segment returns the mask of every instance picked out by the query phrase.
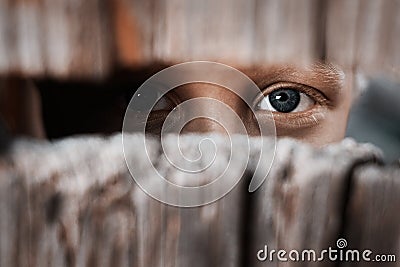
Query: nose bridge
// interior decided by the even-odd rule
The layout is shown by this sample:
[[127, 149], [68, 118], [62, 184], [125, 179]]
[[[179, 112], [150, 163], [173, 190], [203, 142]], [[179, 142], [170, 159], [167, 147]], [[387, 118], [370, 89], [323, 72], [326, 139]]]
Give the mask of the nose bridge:
[[[211, 101], [200, 101], [193, 103], [197, 106], [192, 108], [197, 110], [197, 112], [202, 114], [203, 118], [196, 118], [187, 123], [183, 129], [183, 132], [215, 132], [226, 133], [227, 130], [232, 130], [235, 132], [241, 128], [237, 120], [232, 119], [235, 114], [227, 114], [227, 112], [236, 113], [239, 119], [240, 123], [242, 123], [246, 126], [246, 116], [248, 108], [242, 99], [233, 92], [228, 89], [218, 85], [203, 83], [194, 83], [192, 84], [185, 85], [176, 89], [176, 93], [182, 102], [188, 100], [199, 98], [211, 98]], [[222, 105], [229, 106], [230, 110], [222, 107]], [[227, 128], [225, 130], [223, 126]]]

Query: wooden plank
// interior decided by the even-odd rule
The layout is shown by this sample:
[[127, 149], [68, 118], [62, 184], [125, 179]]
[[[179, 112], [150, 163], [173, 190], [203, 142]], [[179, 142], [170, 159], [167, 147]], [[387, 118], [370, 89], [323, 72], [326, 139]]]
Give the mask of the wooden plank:
[[13, 53], [11, 44], [13, 43], [14, 39], [10, 30], [11, 26], [11, 18], [10, 13], [11, 11], [7, 0], [0, 0], [0, 73], [9, 73], [12, 69], [11, 64], [11, 60]]
[[24, 0], [16, 1], [0, 0], [0, 73], [6, 74], [15, 73], [37, 77], [46, 75], [59, 78], [70, 78], [101, 79], [121, 68], [135, 68], [153, 64], [166, 64], [194, 60], [212, 60], [234, 65], [289, 63], [303, 64], [315, 60], [327, 59], [350, 69], [358, 69], [367, 73], [385, 72], [395, 77], [399, 77], [400, 56], [398, 50], [400, 24], [399, 20], [400, 0], [332, 1], [302, 0], [298, 1], [282, 0], [249, 1], [239, 0], [206, 1], [156, 0], [147, 1], [137, 0], [115, 0], [107, 2], [99, 0], [79, 1], [45, 0]]
[[1, 18], [0, 29], [0, 73], [17, 73], [29, 76], [39, 76], [48, 75], [62, 78], [73, 77], [77, 78], [82, 77], [97, 79], [105, 76], [109, 71], [112, 59], [111, 58], [112, 51], [109, 16], [109, 7], [101, 1], [94, 0], [86, 1], [59, 1], [41, 0], [33, 1], [29, 0], [13, 1], [1, 0], [0, 5]]
[[[370, 145], [358, 144], [349, 140], [319, 149], [287, 139], [278, 140], [276, 158], [270, 174], [260, 189], [251, 195], [247, 192], [248, 180], [244, 179], [227, 196], [212, 204], [196, 208], [178, 208], [163, 204], [146, 195], [132, 179], [126, 167], [122, 151], [121, 134], [109, 138], [91, 137], [80, 137], [70, 138], [51, 143], [46, 141], [16, 140], [5, 155], [0, 158], [0, 266], [229, 266], [295, 266], [299, 262], [259, 262], [256, 253], [266, 245], [271, 249], [313, 249], [317, 251], [335, 246], [338, 237], [345, 237], [351, 246], [360, 247], [366, 246], [378, 252], [398, 253], [399, 223], [396, 214], [399, 203], [399, 167], [378, 167], [370, 164], [381, 158], [380, 152]], [[148, 152], [160, 172], [167, 174], [166, 178], [174, 182], [182, 181], [184, 186], [207, 183], [216, 178], [209, 175], [188, 176], [169, 164], [157, 140], [149, 140]], [[203, 136], [181, 136], [182, 154], [189, 156], [198, 153], [198, 142]], [[222, 163], [228, 159], [229, 145], [223, 137], [214, 139], [218, 148], [225, 156], [208, 174], [215, 173], [225, 167]], [[251, 140], [251, 159], [257, 158], [262, 148], [259, 139], [255, 138]], [[233, 160], [235, 168], [230, 171], [229, 177], [238, 176], [243, 155], [238, 153]], [[133, 166], [145, 166], [143, 155], [134, 151], [125, 151], [131, 153]], [[151, 185], [154, 172], [149, 168], [141, 167], [140, 172]], [[302, 266], [333, 266], [338, 262], [301, 262]], [[136, 147], [142, 136], [124, 136], [130, 147]], [[245, 171], [245, 178], [252, 178], [256, 162], [250, 162]], [[268, 146], [273, 147], [273, 139], [264, 139]], [[167, 147], [174, 144], [167, 140]], [[192, 177], [203, 177], [196, 181]]]
[[400, 1], [369, 1], [371, 0], [363, 2], [358, 20], [358, 36], [356, 46], [357, 52], [355, 62], [367, 71], [369, 72], [378, 70], [373, 66], [377, 65], [382, 66], [381, 72], [389, 72], [398, 71], [393, 74], [400, 74], [398, 69], [400, 63], [398, 53], [398, 49], [393, 49], [400, 42], [400, 37], [395, 34], [399, 32], [400, 25], [398, 17], [400, 10]]
[[60, 77], [83, 77], [100, 78], [107, 74], [109, 70], [111, 62], [111, 45], [108, 7], [104, 2], [95, 0], [81, 1], [43, 0], [45, 17], [44, 21], [45, 43], [44, 45], [45, 49], [46, 73]]
[[320, 13], [324, 3], [317, 1], [310, 0], [294, 1], [257, 1], [255, 17], [254, 47], [249, 47], [253, 52], [253, 60], [259, 64], [289, 63], [302, 64], [321, 59], [321, 55], [323, 46], [320, 42], [324, 32], [321, 32], [318, 26], [323, 23], [324, 15]]
[[[149, 61], [178, 62], [192, 60], [213, 60], [242, 65], [247, 64], [271, 62], [308, 62], [312, 59], [319, 58], [320, 52], [318, 41], [320, 33], [316, 31], [315, 25], [318, 25], [319, 10], [315, 0], [289, 1], [244, 1], [240, 0], [230, 1], [185, 1], [175, 0], [173, 1], [154, 1], [153, 12], [144, 6], [140, 6], [134, 1], [136, 9], [132, 9], [131, 18], [132, 23], [126, 22], [132, 28], [131, 32], [124, 31], [125, 35], [138, 36], [138, 40], [143, 40], [142, 44], [152, 47]], [[120, 36], [117, 40], [117, 46], [122, 47], [127, 58], [132, 57], [137, 47], [136, 41], [133, 37], [130, 52], [126, 49], [126, 37]], [[126, 13], [121, 14], [117, 8], [117, 18], [124, 17], [127, 22]], [[137, 24], [144, 25], [138, 34]], [[138, 51], [148, 51], [146, 48], [142, 49]], [[148, 37], [149, 32], [153, 37]], [[152, 43], [147, 43], [150, 38]], [[147, 15], [137, 14], [141, 12]]]
[[124, 67], [129, 66], [134, 66], [150, 64], [152, 61], [152, 53], [154, 28], [154, 24], [158, 19], [155, 13], [155, 7], [156, 1], [152, 0], [147, 1], [135, 0], [115, 0], [111, 2], [112, 8], [112, 29], [114, 32], [114, 40], [116, 51], [116, 60], [120, 66]]
[[[370, 262], [367, 266], [400, 266], [399, 260], [400, 256], [399, 241], [400, 243], [400, 218], [399, 214], [400, 198], [399, 192], [400, 188], [400, 170], [399, 166], [382, 167], [384, 166], [369, 165], [356, 168], [352, 177], [351, 192], [347, 204], [345, 222], [343, 232], [348, 244], [348, 248], [363, 251], [366, 249], [373, 251], [369, 258], [373, 259], [378, 254], [388, 255], [391, 254], [396, 256], [396, 262]], [[366, 263], [361, 261], [350, 264], [343, 264], [343, 266], [364, 266]]]
[[382, 0], [378, 1], [369, 0], [365, 1], [329, 1], [328, 9], [327, 32], [327, 58], [332, 61], [347, 68], [352, 68], [367, 74], [384, 75], [398, 79], [400, 76], [399, 68], [400, 64], [400, 59], [397, 47], [400, 40], [399, 33], [400, 23], [397, 15], [400, 11], [400, 1], [396, 0], [392, 1], [386, 1]]
[[36, 76], [42, 74], [45, 68], [44, 64], [45, 59], [43, 49], [45, 34], [43, 27], [44, 9], [41, 1], [22, 0], [20, 1], [12, 1], [12, 10], [11, 14], [14, 16], [11, 28], [15, 35], [15, 40], [16, 50], [15, 57], [11, 60], [17, 73], [25, 73], [25, 75]]
[[[147, 195], [135, 184], [126, 168], [121, 148], [121, 134], [110, 139], [94, 138], [72, 138], [54, 143], [21, 141], [14, 144], [7, 157], [0, 160], [0, 186], [1, 198], [0, 210], [2, 217], [0, 235], [6, 238], [0, 245], [0, 255], [2, 266], [75, 266], [188, 266], [240, 266], [240, 231], [244, 218], [241, 217], [241, 186], [234, 190], [224, 199], [213, 204], [197, 208], [177, 208], [160, 203]], [[159, 144], [155, 141], [149, 148], [149, 154], [161, 159]], [[133, 144], [141, 141], [140, 137], [131, 136]], [[142, 175], [153, 176], [152, 171], [145, 169]], [[141, 165], [139, 156], [134, 163]], [[198, 150], [193, 145], [189, 150]], [[6, 162], [12, 162], [12, 167]], [[206, 182], [210, 178], [205, 176]], [[87, 166], [99, 166], [93, 168]]]
[[[357, 163], [373, 161], [379, 156], [379, 152], [367, 146], [358, 145], [347, 139], [343, 143], [330, 146], [317, 152], [304, 145], [298, 144], [289, 139], [284, 139], [279, 142], [273, 167], [265, 183], [252, 197], [251, 206], [253, 210], [250, 221], [251, 229], [251, 242], [249, 249], [247, 262], [252, 266], [296, 266], [301, 263], [305, 266], [335, 266], [335, 262], [329, 261], [326, 257], [323, 262], [319, 261], [301, 261], [291, 260], [288, 254], [292, 250], [296, 250], [301, 254], [303, 250], [314, 249], [317, 259], [320, 252], [330, 246], [335, 248], [336, 240], [340, 237], [343, 215], [343, 204], [348, 192], [348, 174]], [[277, 251], [281, 249], [285, 250], [288, 262], [279, 262], [275, 253], [272, 261], [269, 253], [273, 250]], [[264, 262], [257, 258], [258, 251], [262, 250], [267, 246], [267, 255], [261, 254], [261, 258], [266, 257]]]
[[[254, 22], [253, 17], [255, 6], [255, 1], [242, 1], [238, 0], [232, 1], [223, 0], [218, 2], [209, 0], [200, 2], [198, 1], [183, 1], [176, 0], [172, 1], [159, 1], [160, 6], [157, 6], [157, 16], [154, 34], [154, 57], [163, 61], [178, 62], [184, 60], [223, 60], [228, 62], [243, 61], [247, 62], [251, 57], [253, 43], [254, 27]], [[239, 36], [244, 38], [237, 38]]]
[[360, 11], [360, 1], [357, 0], [353, 1], [340, 0], [336, 1], [328, 1], [326, 31], [326, 57], [328, 61], [332, 61], [339, 65], [351, 70], [355, 64], [354, 60], [356, 51], [357, 33], [357, 21]]

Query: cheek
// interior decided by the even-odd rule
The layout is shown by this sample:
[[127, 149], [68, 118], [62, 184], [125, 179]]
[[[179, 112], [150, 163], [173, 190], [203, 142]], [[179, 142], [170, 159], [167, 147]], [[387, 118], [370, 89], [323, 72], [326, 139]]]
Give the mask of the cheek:
[[351, 75], [349, 75], [343, 91], [336, 101], [335, 106], [328, 109], [325, 113], [324, 119], [321, 120], [318, 125], [315, 125], [311, 127], [297, 130], [296, 132], [292, 132], [289, 136], [290, 136], [308, 143], [310, 143], [316, 146], [322, 146], [327, 144], [341, 141], [345, 137], [347, 126], [348, 119], [352, 104], [353, 99], [352, 92], [353, 94], [352, 85], [352, 79]]
[[339, 141], [344, 138], [343, 137], [342, 131], [337, 131], [335, 127], [333, 127], [327, 123], [322, 123], [313, 127], [300, 129], [296, 131], [291, 131], [289, 132], [285, 129], [277, 129], [278, 137], [289, 137], [297, 139], [303, 142], [311, 144], [317, 146], [322, 146], [331, 143]]
[[319, 120], [318, 124], [313, 125], [308, 127], [297, 128], [291, 128], [279, 127], [277, 124], [277, 133], [278, 137], [291, 137], [316, 146], [322, 146], [331, 143], [337, 142], [342, 140], [345, 136], [346, 129], [347, 125], [347, 120], [349, 112], [349, 106], [342, 106], [334, 109], [330, 109], [324, 113], [324, 119]]
[[346, 129], [347, 123], [347, 112], [339, 111], [341, 112], [332, 112], [326, 116], [326, 119], [320, 124], [318, 128], [314, 130], [314, 134], [310, 134], [311, 137], [314, 137], [310, 141], [317, 146], [321, 146], [327, 144], [341, 141], [345, 136]]

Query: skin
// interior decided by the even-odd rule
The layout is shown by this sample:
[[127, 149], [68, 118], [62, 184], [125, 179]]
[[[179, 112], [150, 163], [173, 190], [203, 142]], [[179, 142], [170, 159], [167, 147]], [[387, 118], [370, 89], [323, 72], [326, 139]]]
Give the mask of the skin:
[[[305, 94], [313, 102], [304, 111], [284, 113], [275, 111], [256, 110], [260, 123], [268, 123], [272, 118], [275, 122], [277, 137], [291, 137], [319, 146], [339, 141], [344, 137], [347, 124], [347, 120], [351, 105], [352, 93], [352, 79], [351, 75], [345, 75], [343, 71], [332, 65], [318, 63], [306, 67], [290, 66], [259, 66], [251, 68], [238, 68], [257, 84], [260, 89], [260, 95], [254, 96], [255, 104], [273, 91], [280, 88], [289, 88], [297, 90]], [[187, 100], [202, 97], [207, 97], [223, 102], [236, 112], [244, 124], [249, 135], [256, 136], [260, 134], [255, 117], [250, 109], [241, 98], [231, 91], [217, 85], [201, 83], [193, 83], [176, 88], [165, 97], [171, 102], [164, 101], [162, 105], [156, 105], [150, 118], [156, 118], [149, 127], [149, 131], [156, 134], [160, 131], [162, 123], [169, 112], [177, 105]], [[197, 132], [226, 132], [217, 121], [224, 121], [224, 115], [217, 105], [208, 103], [203, 107], [196, 107], [204, 110], [204, 113], [216, 119], [198, 118], [188, 123], [183, 129], [182, 133]]]
[[[285, 113], [256, 110], [260, 125], [274, 120], [278, 137], [288, 136], [319, 146], [342, 140], [345, 135], [348, 115], [351, 107], [354, 92], [353, 79], [351, 71], [343, 71], [332, 65], [319, 63], [307, 66], [283, 65], [266, 65], [247, 67], [231, 65], [245, 74], [258, 86], [260, 90], [257, 95], [249, 95], [250, 99], [254, 99], [254, 108], [261, 99], [280, 87], [295, 89], [310, 97], [312, 104], [302, 111]], [[36, 84], [41, 93], [42, 109], [46, 133], [49, 138], [58, 138], [70, 135], [89, 133], [102, 133], [106, 134], [121, 131], [125, 111], [134, 91], [149, 77], [167, 66], [163, 65], [144, 71], [129, 73], [125, 76], [100, 84], [71, 82], [58, 83], [53, 81], [38, 81]], [[203, 97], [213, 98], [226, 104], [239, 116], [249, 135], [256, 136], [260, 134], [255, 117], [251, 110], [236, 94], [225, 88], [216, 85], [201, 83], [192, 83], [174, 89], [164, 97], [162, 101], [155, 106], [148, 122], [148, 133], [159, 134], [164, 121], [173, 108], [187, 100]], [[210, 104], [195, 107], [216, 120], [201, 118], [196, 119], [190, 122], [182, 129], [182, 133], [226, 132], [216, 121], [223, 121], [225, 113], [217, 105]]]

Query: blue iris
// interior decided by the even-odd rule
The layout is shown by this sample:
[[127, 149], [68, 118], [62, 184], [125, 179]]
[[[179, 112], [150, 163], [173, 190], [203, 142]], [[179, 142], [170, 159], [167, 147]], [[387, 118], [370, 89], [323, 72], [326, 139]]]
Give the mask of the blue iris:
[[271, 105], [276, 111], [286, 113], [293, 111], [299, 105], [300, 99], [300, 93], [296, 90], [285, 88], [281, 89], [276, 90], [269, 94], [269, 101]]

